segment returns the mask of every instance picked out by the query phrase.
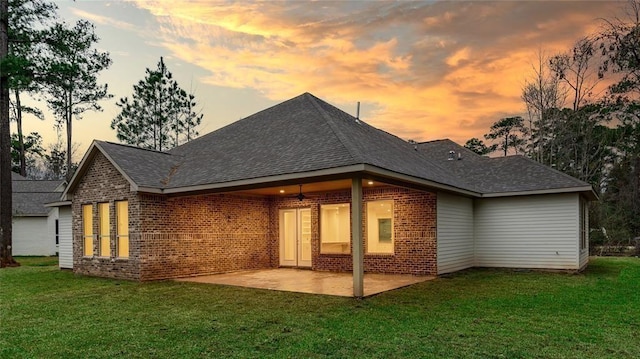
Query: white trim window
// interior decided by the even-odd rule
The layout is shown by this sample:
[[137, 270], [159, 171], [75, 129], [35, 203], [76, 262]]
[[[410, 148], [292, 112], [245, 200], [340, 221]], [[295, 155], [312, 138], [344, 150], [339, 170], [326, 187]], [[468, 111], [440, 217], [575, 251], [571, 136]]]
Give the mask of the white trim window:
[[394, 222], [393, 218], [394, 211], [393, 200], [381, 200], [366, 202], [367, 212], [367, 254], [394, 254]]
[[129, 258], [129, 227], [128, 204], [128, 200], [122, 201], [115, 201], [116, 223], [116, 256], [119, 258]]
[[350, 203], [341, 203], [339, 204], [329, 204], [320, 206], [320, 253], [325, 254], [350, 254], [351, 250], [350, 245], [351, 240], [350, 207]]
[[93, 234], [93, 204], [86, 204], [82, 206], [82, 217], [83, 225], [82, 223], [83, 233], [83, 256], [88, 257], [93, 256]]
[[108, 201], [103, 203], [98, 203], [98, 217], [99, 221], [98, 223], [99, 227], [98, 232], [98, 241], [99, 245], [98, 247], [99, 251], [98, 256], [103, 257], [110, 257], [110, 226], [109, 209], [109, 205]]

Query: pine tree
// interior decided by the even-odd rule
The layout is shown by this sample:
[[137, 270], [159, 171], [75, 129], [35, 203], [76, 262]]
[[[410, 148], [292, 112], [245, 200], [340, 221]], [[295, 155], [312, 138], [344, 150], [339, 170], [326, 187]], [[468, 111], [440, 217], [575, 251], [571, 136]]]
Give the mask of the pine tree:
[[57, 120], [66, 127], [67, 161], [67, 180], [71, 179], [72, 127], [72, 118], [81, 118], [81, 116], [87, 110], [102, 111], [99, 100], [111, 98], [107, 85], [98, 84], [97, 75], [112, 64], [108, 53], [99, 51], [93, 48], [94, 44], [99, 40], [96, 34], [94, 25], [88, 21], [80, 20], [71, 29], [65, 24], [56, 24], [49, 33], [50, 43], [46, 60], [48, 73], [46, 87], [49, 97], [47, 101], [50, 108], [57, 116]]
[[[4, 267], [18, 265], [13, 258], [11, 249], [12, 245], [12, 192], [11, 169], [10, 144], [9, 107], [9, 90], [8, 83], [9, 77], [7, 71], [0, 71], [0, 268]], [[4, 69], [6, 65], [6, 61], [8, 57], [8, 0], [0, 0], [0, 69]]]
[[111, 127], [117, 131], [117, 138], [122, 142], [140, 147], [163, 151], [177, 146], [198, 136], [196, 127], [200, 125], [203, 115], [195, 112], [196, 103], [194, 95], [188, 93], [179, 86], [172, 74], [167, 68], [162, 57], [161, 57], [156, 70], [146, 69], [146, 77], [133, 86], [133, 93], [131, 98], [121, 98], [117, 104], [121, 109], [121, 113], [111, 122]]
[[9, 0], [9, 26], [8, 33], [9, 41], [8, 56], [12, 65], [9, 86], [14, 99], [10, 99], [12, 110], [10, 115], [11, 119], [16, 121], [17, 127], [19, 164], [18, 171], [22, 176], [26, 176], [26, 162], [25, 145], [22, 131], [23, 113], [29, 113], [42, 120], [43, 115], [40, 109], [22, 106], [21, 95], [26, 92], [31, 94], [39, 89], [42, 79], [37, 69], [43, 67], [43, 51], [46, 28], [52, 20], [57, 18], [57, 5], [41, 0]]

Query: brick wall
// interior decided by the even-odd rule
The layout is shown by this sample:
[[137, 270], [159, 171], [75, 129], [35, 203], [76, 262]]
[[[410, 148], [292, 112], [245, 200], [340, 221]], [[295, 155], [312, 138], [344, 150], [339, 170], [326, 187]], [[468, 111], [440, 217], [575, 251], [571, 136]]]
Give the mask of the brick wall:
[[[139, 210], [139, 204], [136, 194], [130, 191], [130, 184], [101, 153], [97, 153], [94, 159], [89, 165], [87, 172], [80, 180], [72, 202], [73, 259], [73, 269], [75, 273], [105, 277], [133, 279], [138, 279], [140, 274], [138, 264], [140, 256], [140, 244], [139, 237], [135, 235], [139, 230], [139, 221], [137, 221]], [[130, 253], [128, 259], [120, 259], [115, 257], [116, 239], [115, 201], [128, 200], [129, 210], [129, 230], [131, 234], [130, 241]], [[97, 203], [109, 202], [110, 224], [110, 241], [111, 255], [107, 257], [98, 257], [98, 242], [96, 234], [98, 233], [98, 216]], [[93, 246], [94, 257], [83, 257], [82, 205], [91, 204], [93, 208], [93, 231], [94, 235]]]
[[[130, 185], [102, 154], [98, 153], [81, 179], [73, 200], [74, 268], [75, 273], [106, 277], [141, 280], [151, 280], [240, 270], [279, 267], [279, 210], [285, 208], [311, 208], [312, 225], [312, 269], [327, 271], [350, 271], [352, 267], [352, 255], [320, 254], [319, 208], [321, 204], [350, 203], [350, 190], [326, 193], [305, 199], [248, 197], [228, 194], [209, 194], [193, 196], [171, 196], [135, 193], [130, 191]], [[366, 272], [420, 274], [436, 274], [436, 195], [432, 193], [394, 187], [363, 189], [363, 235], [365, 253], [364, 268]], [[391, 198], [394, 202], [394, 253], [387, 255], [366, 255], [366, 202]], [[110, 203], [111, 257], [83, 257], [82, 238], [82, 204], [92, 204], [94, 215], [94, 233], [98, 233], [97, 206], [101, 201]], [[129, 200], [130, 255], [128, 259], [115, 258], [115, 214], [114, 201]], [[94, 238], [94, 253], [98, 253], [98, 243]]]
[[252, 269], [266, 268], [271, 267], [269, 231], [269, 202], [267, 198], [245, 197], [223, 194], [216, 194], [176, 197], [168, 197], [140, 194], [142, 235], [141, 280], [147, 280]]
[[[425, 192], [396, 187], [383, 187], [363, 190], [363, 230], [364, 266], [365, 272], [427, 275], [435, 275], [437, 271], [436, 264], [436, 193]], [[353, 262], [351, 254], [320, 254], [320, 233], [319, 218], [320, 204], [351, 203], [351, 191], [344, 191], [327, 193], [300, 201], [296, 199], [286, 199], [274, 198], [270, 213], [272, 246], [271, 258], [273, 266], [279, 266], [279, 210], [287, 208], [310, 208], [311, 212], [312, 240], [312, 269], [326, 271], [351, 271]], [[394, 254], [366, 254], [366, 248], [367, 228], [366, 207], [367, 202], [378, 200], [394, 200]]]

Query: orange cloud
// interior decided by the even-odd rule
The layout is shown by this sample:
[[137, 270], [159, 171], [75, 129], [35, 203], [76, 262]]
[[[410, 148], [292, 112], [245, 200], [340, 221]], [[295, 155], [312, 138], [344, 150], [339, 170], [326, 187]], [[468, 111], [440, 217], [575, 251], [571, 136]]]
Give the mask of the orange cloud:
[[345, 107], [355, 108], [355, 101], [362, 101], [366, 112], [365, 121], [402, 137], [423, 140], [447, 137], [462, 143], [471, 137], [481, 137], [499, 117], [524, 113], [520, 92], [540, 48], [555, 52], [566, 50], [580, 37], [599, 26], [596, 20], [612, 3], [582, 2], [472, 2], [398, 3], [376, 2], [245, 2], [224, 4], [201, 1], [141, 1], [136, 5], [154, 14], [160, 26], [158, 43], [170, 51], [173, 56], [207, 70], [209, 75], [200, 80], [208, 84], [225, 87], [256, 89], [270, 99], [281, 100], [308, 91]]

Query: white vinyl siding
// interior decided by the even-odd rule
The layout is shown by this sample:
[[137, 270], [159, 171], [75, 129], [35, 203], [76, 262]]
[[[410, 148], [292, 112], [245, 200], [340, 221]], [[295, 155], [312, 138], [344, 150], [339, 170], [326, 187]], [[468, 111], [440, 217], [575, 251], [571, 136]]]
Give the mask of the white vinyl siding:
[[58, 208], [49, 208], [47, 216], [46, 244], [51, 245], [52, 252], [54, 253], [50, 255], [56, 255], [58, 252], [56, 241], [56, 220], [58, 220]]
[[479, 199], [475, 201], [475, 209], [474, 228], [476, 239], [475, 253], [476, 257], [476, 266], [489, 267], [536, 268], [553, 269], [579, 269], [579, 227], [578, 223], [579, 213], [579, 194], [559, 194], [557, 195], [548, 195]]
[[59, 268], [73, 269], [73, 253], [72, 230], [72, 221], [71, 206], [65, 206], [63, 207], [59, 207], [59, 248], [58, 246], [59, 254]]
[[50, 256], [56, 254], [55, 240], [53, 236], [50, 232], [50, 225], [47, 217], [13, 217], [12, 240], [12, 254], [15, 256], [25, 255], [32, 256]]
[[584, 229], [586, 240], [585, 247], [580, 249], [579, 258], [579, 266], [582, 270], [588, 263], [589, 259], [589, 233], [590, 229], [589, 222], [589, 202], [583, 198], [581, 198], [580, 201], [583, 201], [585, 207], [584, 216]]
[[449, 273], [474, 266], [474, 243], [473, 200], [468, 198], [442, 193], [438, 193], [437, 200], [437, 270], [438, 274]]

